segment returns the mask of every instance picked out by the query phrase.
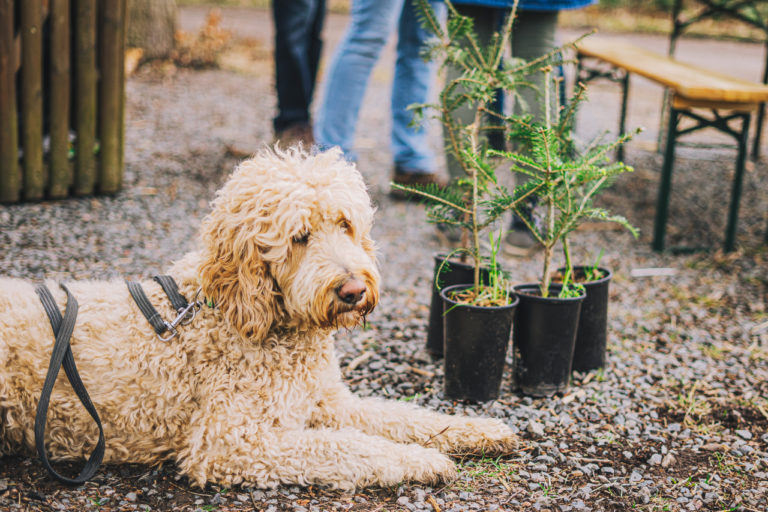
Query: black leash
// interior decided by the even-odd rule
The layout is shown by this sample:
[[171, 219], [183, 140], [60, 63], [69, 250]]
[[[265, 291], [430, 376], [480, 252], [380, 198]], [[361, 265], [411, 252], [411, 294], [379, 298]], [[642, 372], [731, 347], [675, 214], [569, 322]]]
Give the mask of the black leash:
[[[90, 479], [96, 472], [104, 456], [105, 442], [102, 424], [95, 408], [78, 373], [69, 342], [75, 325], [78, 309], [78, 302], [63, 284], [61, 286], [67, 293], [67, 304], [63, 318], [50, 291], [44, 284], [40, 284], [35, 290], [39, 297], [49, 319], [55, 338], [55, 342], [48, 370], [38, 404], [34, 428], [36, 448], [43, 465], [56, 480], [69, 485], [80, 485]], [[68, 478], [56, 472], [51, 465], [46, 452], [44, 442], [47, 414], [51, 395], [59, 370], [62, 366], [73, 389], [84, 406], [98, 426], [99, 432], [99, 439], [97, 444], [79, 475], [74, 478]]]
[[[55, 337], [55, 341], [48, 370], [38, 404], [34, 428], [36, 448], [43, 465], [56, 480], [69, 485], [80, 485], [93, 477], [102, 461], [105, 450], [105, 440], [101, 421], [80, 377], [76, 367], [70, 344], [70, 340], [75, 326], [78, 309], [78, 302], [65, 285], [61, 285], [67, 295], [67, 304], [63, 318], [52, 294], [45, 284], [39, 284], [35, 290], [49, 319]], [[63, 367], [66, 375], [74, 391], [99, 428], [99, 441], [78, 476], [74, 478], [68, 478], [56, 472], [51, 465], [45, 447], [45, 434], [47, 415], [51, 394], [61, 367]], [[196, 295], [192, 302], [188, 302], [179, 292], [177, 284], [170, 276], [155, 276], [154, 280], [159, 283], [171, 302], [178, 315], [172, 322], [166, 322], [152, 305], [138, 282], [126, 281], [130, 293], [140, 309], [162, 341], [168, 341], [178, 334], [176, 326], [189, 324], [194, 318], [201, 305]], [[167, 337], [161, 337], [167, 331], [171, 331]]]
[[[189, 324], [195, 317], [201, 306], [201, 302], [197, 300], [200, 289], [190, 303], [179, 293], [177, 284], [169, 275], [154, 276], [155, 281], [159, 283], [171, 302], [173, 307], [177, 313], [177, 317], [171, 322], [165, 321], [150, 302], [139, 283], [132, 281], [125, 281], [130, 293], [140, 310], [155, 331], [160, 340], [166, 342], [178, 335], [177, 326]], [[170, 333], [163, 337], [166, 332]]]

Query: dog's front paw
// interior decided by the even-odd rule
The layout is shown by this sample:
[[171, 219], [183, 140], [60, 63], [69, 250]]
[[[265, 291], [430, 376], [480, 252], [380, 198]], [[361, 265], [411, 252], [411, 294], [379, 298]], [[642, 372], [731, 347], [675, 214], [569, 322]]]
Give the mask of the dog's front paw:
[[518, 447], [518, 438], [508, 426], [501, 420], [485, 418], [458, 418], [441, 433], [433, 437], [428, 444], [446, 452], [460, 454], [493, 454], [499, 455], [512, 453]]
[[[487, 454], [508, 454], [517, 449], [519, 442], [518, 438], [507, 424], [500, 420], [494, 419], [473, 419], [472, 421], [477, 423], [473, 425], [473, 429], [478, 433], [475, 439], [468, 439], [467, 448], [474, 448], [478, 448]], [[470, 446], [473, 441], [476, 443], [475, 447]]]
[[457, 478], [457, 471], [454, 462], [447, 456], [435, 449], [425, 448], [415, 445], [409, 445], [414, 449], [413, 453], [409, 455], [408, 459], [404, 464], [406, 468], [404, 480], [419, 482], [432, 485], [450, 482]]

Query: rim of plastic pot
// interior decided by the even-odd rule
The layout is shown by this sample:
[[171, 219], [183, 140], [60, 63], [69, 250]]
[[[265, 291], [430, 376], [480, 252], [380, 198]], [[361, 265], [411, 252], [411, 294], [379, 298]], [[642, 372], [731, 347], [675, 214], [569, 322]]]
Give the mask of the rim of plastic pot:
[[516, 293], [511, 293], [509, 298], [515, 299], [510, 303], [503, 306], [479, 306], [468, 304], [458, 302], [450, 298], [447, 294], [448, 293], [455, 290], [471, 288], [473, 284], [457, 284], [441, 289], [440, 292], [441, 297], [446, 301], [461, 307], [481, 311], [488, 311], [504, 309], [516, 307], [519, 303], [519, 298]]
[[435, 253], [433, 256], [435, 263], [439, 261], [448, 261], [452, 265], [464, 267], [472, 268], [475, 266], [471, 263], [467, 263], [452, 259], [448, 259], [449, 254], [443, 253]]
[[562, 287], [561, 285], [553, 284], [549, 285], [549, 292], [555, 292], [555, 296], [543, 297], [537, 293], [537, 294], [524, 293], [525, 291], [530, 290], [538, 292], [540, 288], [539, 283], [526, 283], [512, 287], [516, 295], [525, 295], [527, 300], [531, 300], [553, 302], [566, 302], [581, 301], [586, 298], [586, 291], [583, 291], [582, 294], [576, 297], [571, 297], [561, 298], [556, 295]]
[[[604, 275], [603, 277], [597, 280], [591, 281], [581, 282], [577, 284], [588, 285], [599, 284], [609, 280], [613, 277], [613, 273], [610, 269], [603, 267], [597, 267], [597, 270], [601, 271]], [[578, 265], [573, 267], [573, 269], [581, 269], [594, 268], [586, 265]], [[565, 270], [565, 267], [561, 267], [556, 270], [561, 273]]]

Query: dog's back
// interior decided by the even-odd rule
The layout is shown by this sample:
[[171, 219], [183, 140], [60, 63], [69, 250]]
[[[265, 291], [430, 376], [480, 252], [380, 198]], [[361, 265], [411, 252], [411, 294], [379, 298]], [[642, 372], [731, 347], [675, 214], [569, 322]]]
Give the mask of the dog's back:
[[[168, 425], [149, 425], [142, 418], [142, 408], [152, 406], [152, 396], [163, 392], [145, 384], [153, 371], [169, 371], [161, 368], [151, 368], [156, 361], [166, 358], [171, 369], [174, 356], [162, 353], [171, 349], [154, 338], [154, 334], [138, 315], [123, 281], [81, 281], [66, 284], [80, 305], [71, 345], [76, 365], [86, 388], [100, 415], [110, 439], [105, 460], [116, 458], [131, 460], [156, 459], [158, 454], [150, 456], [150, 452], [164, 445], [156, 436], [166, 437], [170, 434]], [[18, 279], [0, 278], [0, 453], [32, 452], [34, 444], [33, 426], [37, 405], [48, 368], [55, 337], [33, 283]], [[61, 369], [52, 394], [48, 416], [46, 442], [53, 457], [78, 457], [91, 450], [98, 434], [95, 425], [75, 395]], [[66, 293], [55, 283], [47, 282], [63, 315], [66, 305]], [[128, 446], [120, 442], [121, 437], [141, 440], [146, 438], [147, 448], [135, 445]], [[154, 300], [160, 291], [150, 284], [145, 284]], [[168, 409], [173, 413], [174, 407], [170, 402]], [[133, 430], [145, 430], [140, 436]], [[176, 417], [177, 426], [184, 421]]]

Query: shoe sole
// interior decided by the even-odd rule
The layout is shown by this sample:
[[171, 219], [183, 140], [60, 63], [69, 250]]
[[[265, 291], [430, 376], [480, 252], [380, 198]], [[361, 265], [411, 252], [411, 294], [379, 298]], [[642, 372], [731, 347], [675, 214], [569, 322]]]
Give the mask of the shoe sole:
[[532, 255], [539, 251], [541, 248], [538, 244], [527, 248], [523, 247], [516, 246], [504, 244], [502, 248], [503, 254], [507, 256], [518, 257], [527, 257]]

